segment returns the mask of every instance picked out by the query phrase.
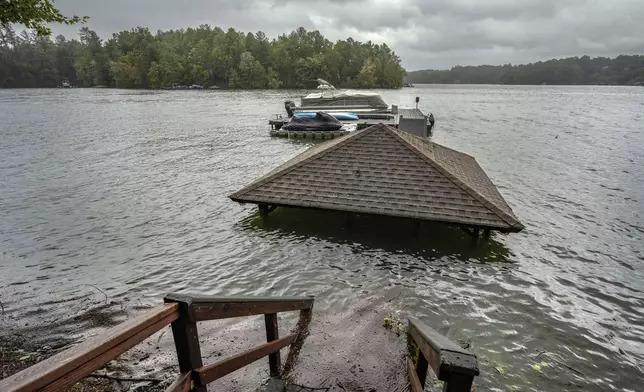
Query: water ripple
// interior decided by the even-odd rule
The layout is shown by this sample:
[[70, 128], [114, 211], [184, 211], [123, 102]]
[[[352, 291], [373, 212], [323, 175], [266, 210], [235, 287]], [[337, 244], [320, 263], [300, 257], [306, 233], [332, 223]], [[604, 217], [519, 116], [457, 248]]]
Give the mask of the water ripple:
[[[0, 90], [0, 251], [0, 298], [7, 312], [0, 325], [8, 331], [77, 314], [91, 304], [103, 304], [104, 297], [94, 286], [118, 301], [156, 302], [166, 292], [188, 290], [210, 294], [317, 295], [316, 313], [335, 312], [363, 298], [396, 289], [403, 293], [399, 311], [421, 318], [451, 338], [468, 343], [482, 362], [478, 390], [636, 390], [644, 381], [644, 210], [640, 202], [644, 193], [644, 131], [637, 116], [644, 102], [643, 89], [615, 87], [424, 86], [420, 88], [381, 92], [389, 103], [409, 105], [420, 95], [422, 109], [431, 110], [437, 118], [436, 141], [476, 156], [528, 229], [516, 235], [494, 235], [488, 243], [474, 247], [460, 230], [424, 223], [416, 236], [414, 224], [403, 220], [354, 216], [349, 227], [343, 214], [278, 208], [267, 220], [259, 217], [255, 209], [230, 202], [225, 196], [314, 143], [268, 138], [266, 116], [283, 110], [282, 101], [300, 95], [300, 91], [189, 92], [96, 90]], [[539, 372], [531, 365], [547, 362]]]

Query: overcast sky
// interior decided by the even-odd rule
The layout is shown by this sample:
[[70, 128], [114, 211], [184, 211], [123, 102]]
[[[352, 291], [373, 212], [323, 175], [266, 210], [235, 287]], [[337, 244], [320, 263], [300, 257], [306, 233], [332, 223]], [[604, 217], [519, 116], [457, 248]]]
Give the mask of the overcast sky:
[[[441, 69], [457, 65], [520, 63], [586, 54], [593, 56], [644, 53], [644, 0], [296, 0], [56, 0], [55, 4], [67, 15], [89, 15], [88, 26], [104, 38], [109, 38], [111, 33], [138, 26], [149, 27], [152, 31], [194, 27], [204, 23], [225, 28], [231, 27], [247, 32], [261, 30], [271, 37], [301, 27], [320, 30], [323, 35], [332, 40], [350, 37], [363, 41], [386, 42], [400, 55], [407, 70], [432, 68]], [[71, 37], [77, 33], [78, 27], [54, 25], [54, 33]]]

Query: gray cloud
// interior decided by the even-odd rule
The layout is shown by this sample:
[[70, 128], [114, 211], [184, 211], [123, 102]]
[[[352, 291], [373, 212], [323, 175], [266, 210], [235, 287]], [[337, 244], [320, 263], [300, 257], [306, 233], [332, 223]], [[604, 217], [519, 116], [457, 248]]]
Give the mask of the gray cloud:
[[[263, 31], [271, 37], [301, 27], [317, 29], [332, 40], [350, 37], [360, 40], [388, 43], [402, 58], [406, 69], [445, 68], [457, 65], [520, 63], [574, 55], [612, 55], [644, 52], [644, 0], [344, 0], [191, 0], [187, 1], [169, 0], [57, 0], [56, 4], [65, 13], [91, 16], [88, 25], [106, 39], [114, 32], [139, 26], [165, 30], [208, 24], [225, 28], [232, 27], [244, 31]], [[52, 26], [55, 32], [70, 36], [76, 33], [78, 27]]]

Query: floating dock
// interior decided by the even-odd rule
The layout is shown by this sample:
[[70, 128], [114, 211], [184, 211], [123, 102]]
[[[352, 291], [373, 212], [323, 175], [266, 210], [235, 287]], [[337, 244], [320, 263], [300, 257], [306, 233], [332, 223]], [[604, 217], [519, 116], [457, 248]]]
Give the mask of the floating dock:
[[434, 121], [433, 116], [424, 114], [420, 109], [414, 108], [410, 109], [398, 108], [394, 106], [391, 112], [380, 112], [366, 113], [356, 112], [359, 118], [358, 120], [342, 120], [347, 129], [342, 129], [338, 131], [298, 132], [288, 131], [281, 129], [290, 122], [291, 118], [278, 114], [269, 120], [269, 125], [271, 125], [270, 135], [278, 137], [322, 139], [331, 139], [348, 134], [350, 129], [354, 129], [358, 131], [379, 124], [383, 124], [388, 126], [406, 131], [420, 137], [426, 137], [431, 136]]
[[291, 131], [279, 130], [271, 129], [270, 134], [271, 136], [292, 138], [311, 139], [320, 139], [320, 140], [336, 138], [351, 133], [347, 130], [329, 131]]

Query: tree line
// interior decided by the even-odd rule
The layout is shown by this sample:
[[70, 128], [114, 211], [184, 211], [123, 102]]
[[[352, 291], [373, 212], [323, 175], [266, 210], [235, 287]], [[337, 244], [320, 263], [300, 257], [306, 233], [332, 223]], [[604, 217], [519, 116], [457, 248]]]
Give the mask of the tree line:
[[598, 57], [592, 58], [587, 56], [556, 59], [522, 65], [514, 65], [510, 64], [497, 66], [486, 65], [476, 66], [456, 66], [448, 70], [424, 70], [408, 72], [405, 80], [412, 83], [465, 84], [500, 84], [535, 85], [545, 84], [552, 85], [584, 85], [589, 84], [598, 85], [639, 85], [644, 84], [644, 55], [621, 55], [614, 58]]
[[0, 26], [0, 88], [57, 87], [66, 79], [74, 86], [86, 87], [99, 86], [126, 88], [165, 88], [175, 84], [213, 86], [248, 89], [265, 88], [308, 88], [317, 86], [315, 79], [322, 78], [339, 87], [366, 88], [397, 88], [402, 85], [404, 73], [399, 56], [385, 44], [363, 43], [350, 38], [331, 42], [318, 31], [308, 31], [302, 27], [270, 40], [263, 32], [245, 33], [231, 28], [225, 31], [218, 27], [203, 25], [197, 28], [152, 32], [146, 28], [139, 27], [113, 34], [111, 38], [104, 40], [94, 31], [86, 27], [80, 28], [79, 39], [68, 39], [60, 34], [53, 39], [33, 31], [16, 32], [9, 23]]

